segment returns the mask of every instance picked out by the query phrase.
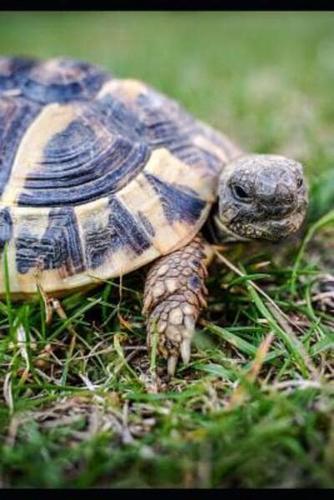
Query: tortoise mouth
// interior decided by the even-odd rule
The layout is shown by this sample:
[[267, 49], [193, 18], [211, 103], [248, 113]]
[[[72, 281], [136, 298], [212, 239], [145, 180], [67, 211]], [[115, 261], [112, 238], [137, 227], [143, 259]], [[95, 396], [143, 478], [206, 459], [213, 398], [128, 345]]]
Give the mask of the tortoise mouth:
[[232, 228], [231, 228], [227, 225], [225, 225], [217, 213], [213, 217], [215, 228], [217, 232], [217, 236], [219, 241], [227, 242], [242, 241], [249, 241], [250, 238], [247, 238], [241, 234], [234, 232]]
[[215, 214], [213, 218], [218, 235], [220, 240], [227, 241], [249, 241], [255, 239], [274, 241], [279, 241], [298, 231], [302, 225], [305, 218], [305, 210], [298, 209], [285, 217], [277, 218], [276, 217], [266, 220], [257, 221], [255, 220], [244, 220], [240, 219], [236, 221], [224, 220], [219, 214]]

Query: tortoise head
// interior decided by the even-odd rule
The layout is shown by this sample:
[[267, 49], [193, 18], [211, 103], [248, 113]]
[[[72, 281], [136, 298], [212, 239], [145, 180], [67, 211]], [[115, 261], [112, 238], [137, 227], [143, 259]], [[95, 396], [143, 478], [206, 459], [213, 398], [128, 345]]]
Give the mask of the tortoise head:
[[300, 227], [305, 217], [308, 202], [306, 185], [301, 164], [293, 160], [277, 155], [253, 155], [240, 156], [225, 166], [220, 178], [218, 193], [219, 197], [218, 212], [214, 217], [215, 223], [219, 233], [227, 240], [231, 241], [238, 240], [263, 239], [277, 241], [297, 231]]

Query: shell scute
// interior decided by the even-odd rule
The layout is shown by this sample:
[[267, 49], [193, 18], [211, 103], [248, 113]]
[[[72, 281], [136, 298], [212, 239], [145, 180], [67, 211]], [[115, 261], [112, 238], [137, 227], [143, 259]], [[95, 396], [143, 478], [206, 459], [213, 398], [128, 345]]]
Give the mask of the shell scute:
[[90, 99], [97, 93], [106, 79], [111, 78], [109, 75], [96, 66], [85, 62], [73, 60], [69, 58], [54, 58], [40, 63], [33, 66], [29, 72], [25, 72], [24, 77], [21, 79], [20, 86], [22, 93], [28, 98], [44, 104], [54, 102], [68, 102], [77, 99]]
[[114, 255], [121, 251], [129, 255], [129, 258], [140, 255], [151, 246], [151, 239], [150, 234], [139, 215], [133, 214], [115, 195], [109, 198], [106, 202], [103, 217], [101, 217], [101, 211], [98, 211], [94, 214], [88, 216], [83, 224], [83, 228], [82, 232], [85, 249], [85, 255], [88, 267], [94, 269], [110, 258], [111, 264]]
[[[73, 209], [69, 207], [55, 209], [51, 209], [48, 214], [48, 220], [47, 225], [44, 231], [41, 235], [36, 234], [29, 224], [22, 224], [21, 229], [16, 238], [16, 259], [18, 271], [23, 274], [35, 269], [39, 268], [43, 270], [60, 269], [64, 277], [84, 270], [84, 264], [77, 224]], [[34, 222], [32, 217], [29, 222]]]
[[92, 103], [93, 109], [99, 114], [101, 122], [111, 133], [125, 136], [134, 141], [143, 140], [145, 137], [145, 124], [140, 120], [138, 115], [128, 104], [123, 102], [118, 97], [107, 94], [103, 97], [98, 99]]

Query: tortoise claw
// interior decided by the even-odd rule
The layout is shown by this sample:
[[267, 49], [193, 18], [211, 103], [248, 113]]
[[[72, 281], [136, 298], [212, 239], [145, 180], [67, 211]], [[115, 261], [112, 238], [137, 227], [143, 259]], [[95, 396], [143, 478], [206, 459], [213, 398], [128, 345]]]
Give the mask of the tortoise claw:
[[191, 340], [188, 338], [187, 338], [183, 340], [181, 344], [181, 356], [184, 364], [188, 364], [190, 359], [191, 353]]
[[167, 367], [168, 375], [172, 377], [175, 373], [178, 360], [178, 356], [174, 354], [170, 355], [167, 362]]
[[177, 326], [169, 323], [170, 322], [160, 322], [148, 325], [148, 335], [147, 339], [148, 349], [152, 348], [153, 328], [158, 336], [157, 349], [160, 355], [167, 359], [167, 370], [169, 375], [174, 376], [179, 358], [181, 358], [184, 364], [188, 364], [191, 356], [191, 343], [195, 328], [195, 322], [194, 318], [183, 316], [182, 324]]

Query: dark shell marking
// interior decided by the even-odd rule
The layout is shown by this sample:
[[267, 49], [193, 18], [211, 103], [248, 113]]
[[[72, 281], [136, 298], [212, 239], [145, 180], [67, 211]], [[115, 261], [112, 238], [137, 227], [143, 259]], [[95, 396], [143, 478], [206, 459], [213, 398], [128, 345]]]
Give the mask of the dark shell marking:
[[1, 57], [0, 60], [0, 91], [9, 91], [14, 89], [18, 89], [20, 85], [25, 79], [26, 75], [36, 62], [36, 60], [31, 58], [31, 59], [15, 57], [11, 58]]
[[97, 114], [102, 124], [113, 134], [117, 134], [128, 137], [130, 140], [135, 141], [146, 139], [147, 143], [146, 125], [139, 118], [138, 114], [115, 96], [107, 95], [106, 96], [98, 99], [92, 102], [91, 107]]
[[205, 202], [193, 193], [186, 191], [184, 187], [170, 184], [162, 181], [153, 175], [145, 174], [145, 175], [155, 190], [160, 199], [166, 218], [170, 223], [180, 220], [182, 220], [192, 224], [199, 218], [205, 206]]
[[46, 230], [41, 238], [37, 238], [31, 233], [28, 225], [26, 225], [16, 239], [16, 258], [18, 271], [23, 274], [29, 271], [30, 269], [39, 267], [46, 270], [64, 267], [65, 275], [73, 274], [84, 270], [81, 245], [75, 215], [72, 208], [66, 207], [67, 208], [52, 209], [49, 213], [48, 218], [49, 222]]
[[39, 61], [35, 59], [17, 58], [5, 58], [0, 58], [0, 90], [4, 91], [15, 90], [27, 98], [45, 105], [52, 102], [68, 102], [76, 99], [83, 100], [91, 99], [99, 90], [105, 81], [110, 78], [111, 75], [96, 66], [85, 62], [73, 60], [69, 58], [56, 58], [43, 61]]
[[155, 235], [155, 231], [154, 228], [147, 217], [139, 210], [138, 210], [137, 214], [142, 224], [146, 231], [150, 236], [154, 236]]
[[9, 242], [12, 236], [12, 222], [9, 209], [7, 208], [3, 208], [5, 209], [0, 210], [0, 252], [2, 252], [6, 243]]
[[113, 253], [121, 249], [129, 251], [136, 255], [140, 255], [144, 250], [150, 247], [151, 243], [150, 236], [146, 226], [141, 223], [141, 217], [135, 218], [119, 200], [115, 197], [110, 197], [108, 205], [109, 211], [108, 223], [104, 226], [97, 221], [88, 223], [85, 228], [85, 237], [86, 259], [88, 268], [94, 269], [102, 264], [108, 253]]
[[24, 134], [31, 123], [40, 111], [40, 106], [35, 103], [19, 98], [6, 97], [0, 99], [0, 198], [11, 174], [11, 168], [13, 164], [17, 149]]
[[59, 58], [42, 62], [32, 67], [30, 71], [25, 74], [25, 78], [21, 80], [20, 87], [24, 95], [29, 98], [44, 104], [52, 102], [67, 102], [76, 99], [90, 99], [97, 93], [106, 79], [111, 77], [97, 67], [87, 63], [64, 58]]

